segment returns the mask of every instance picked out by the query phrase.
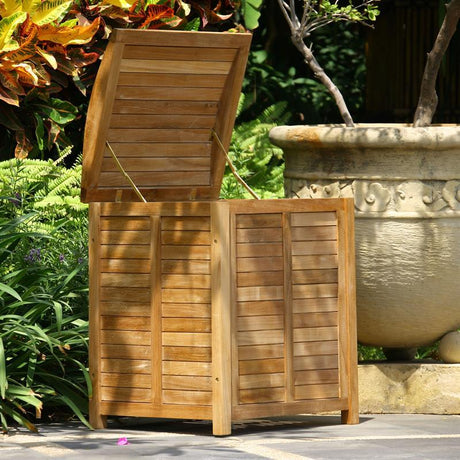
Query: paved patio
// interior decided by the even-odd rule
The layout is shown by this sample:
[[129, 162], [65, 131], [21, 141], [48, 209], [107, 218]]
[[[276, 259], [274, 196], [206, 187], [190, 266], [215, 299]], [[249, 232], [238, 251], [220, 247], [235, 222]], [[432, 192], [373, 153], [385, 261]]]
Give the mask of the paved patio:
[[[52, 458], [75, 459], [110, 459], [154, 458], [159, 459], [179, 458], [196, 459], [276, 459], [285, 460], [308, 459], [460, 459], [460, 415], [400, 415], [362, 415], [360, 425], [340, 425], [340, 416], [302, 416], [260, 420], [234, 424], [232, 437], [216, 438], [211, 435], [211, 424], [203, 422], [160, 420], [117, 419], [111, 421], [108, 430], [90, 431], [79, 423], [41, 425], [39, 434], [33, 434], [23, 430], [12, 430], [9, 435], [4, 435], [0, 447], [1, 459], [20, 459], [28, 460]], [[118, 445], [119, 438], [127, 438], [128, 445]]]

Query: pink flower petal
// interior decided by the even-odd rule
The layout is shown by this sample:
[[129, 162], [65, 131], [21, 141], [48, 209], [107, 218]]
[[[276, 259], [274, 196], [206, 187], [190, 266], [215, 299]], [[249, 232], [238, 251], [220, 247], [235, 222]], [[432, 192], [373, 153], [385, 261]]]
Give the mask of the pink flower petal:
[[119, 438], [117, 443], [119, 446], [128, 445], [129, 443], [127, 438], [126, 437], [123, 437]]

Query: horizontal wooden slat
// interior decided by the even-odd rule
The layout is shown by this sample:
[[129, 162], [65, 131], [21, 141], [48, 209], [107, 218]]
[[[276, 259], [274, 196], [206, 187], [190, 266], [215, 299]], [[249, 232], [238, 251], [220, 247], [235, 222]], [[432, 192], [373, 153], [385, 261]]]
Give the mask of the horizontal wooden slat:
[[236, 239], [237, 243], [249, 243], [272, 242], [282, 242], [282, 228], [260, 228], [258, 229], [236, 229]]
[[168, 361], [163, 361], [162, 367], [162, 371], [163, 375], [195, 376], [211, 376], [211, 363], [205, 362], [190, 362]]
[[293, 312], [296, 313], [320, 312], [327, 311], [338, 311], [338, 298], [318, 298], [316, 299], [299, 299], [293, 301]]
[[292, 284], [317, 284], [338, 283], [338, 269], [321, 269], [319, 270], [293, 270], [291, 274]]
[[324, 240], [335, 240], [337, 237], [337, 228], [334, 226], [325, 226], [321, 227], [292, 227], [291, 229], [292, 241], [301, 241]]
[[210, 214], [210, 202], [203, 202], [196, 201], [192, 202], [152, 202], [146, 203], [138, 202], [108, 203], [101, 203], [100, 208], [101, 216], [121, 217], [123, 216], [136, 217], [148, 215], [174, 216], [201, 216], [209, 218]]
[[115, 244], [118, 245], [150, 245], [151, 235], [150, 231], [116, 231], [111, 230], [107, 231], [100, 231], [100, 244], [105, 245]]
[[145, 317], [123, 316], [114, 316], [101, 316], [101, 329], [106, 330], [114, 329], [115, 330], [149, 331], [151, 327], [149, 319]]
[[161, 264], [161, 269], [162, 273], [180, 273], [191, 274], [195, 273], [200, 274], [210, 274], [210, 262], [203, 260], [163, 260]]
[[185, 318], [194, 317], [211, 318], [211, 304], [185, 304], [163, 303], [162, 308], [162, 317], [176, 317]]
[[[324, 412], [331, 412], [345, 410], [349, 407], [347, 398], [334, 398], [330, 399], [301, 400], [290, 402], [284, 402], [265, 404], [246, 404], [233, 406], [232, 411], [232, 418], [235, 420], [247, 420], [251, 418], [272, 417], [277, 417], [281, 414], [287, 415], [295, 413], [299, 413], [308, 414]], [[112, 415], [113, 412], [106, 412]]]
[[338, 293], [338, 285], [334, 283], [329, 284], [318, 284], [296, 285], [292, 286], [292, 295], [294, 299], [310, 298], [333, 297], [337, 297]]
[[319, 313], [309, 313], [293, 314], [293, 323], [294, 327], [313, 327], [330, 326], [334, 326], [338, 324], [338, 312], [323, 312]]
[[294, 384], [297, 385], [326, 384], [331, 383], [339, 383], [339, 374], [338, 369], [316, 369], [318, 370], [300, 371], [296, 371], [294, 374]]
[[264, 257], [283, 256], [283, 246], [279, 243], [240, 243], [236, 245], [236, 253], [237, 257], [241, 258], [246, 257], [252, 258], [257, 257]]
[[162, 244], [169, 245], [210, 245], [211, 241], [210, 232], [196, 231], [187, 231], [161, 231], [161, 238]]
[[111, 301], [111, 300], [119, 302], [124, 301], [128, 302], [145, 303], [149, 302], [151, 297], [150, 289], [143, 288], [109, 287], [100, 287], [100, 295], [99, 297], [101, 301]]
[[128, 374], [151, 374], [151, 360], [118, 359], [102, 358], [100, 366], [101, 372], [125, 373]]
[[151, 312], [151, 307], [150, 303], [117, 302], [112, 299], [108, 301], [99, 303], [100, 315], [111, 315], [134, 316], [140, 316], [149, 317]]
[[230, 70], [232, 62], [206, 61], [202, 61], [198, 62], [194, 61], [157, 60], [139, 59], [122, 59], [120, 67], [120, 72], [135, 72], [158, 73], [195, 74], [226, 75]]
[[[119, 158], [119, 161], [125, 171], [129, 173], [133, 171], [210, 171], [210, 157], [205, 157], [163, 158], [124, 158]], [[105, 158], [102, 163], [101, 170], [105, 172], [111, 172], [118, 171], [119, 167], [112, 158]]]
[[236, 228], [263, 228], [272, 227], [281, 228], [282, 224], [282, 214], [239, 214], [236, 217]]
[[315, 328], [296, 328], [293, 332], [294, 342], [319, 341], [326, 340], [324, 341], [334, 340], [338, 340], [338, 331], [337, 327], [317, 327]]
[[284, 268], [283, 261], [283, 257], [258, 257], [254, 258], [237, 258], [237, 272], [270, 271], [282, 271]]
[[138, 388], [125, 388], [105, 387], [101, 387], [100, 392], [102, 401], [117, 401], [124, 402], [122, 401], [135, 402], [150, 402], [152, 397], [152, 393], [150, 389]]
[[136, 244], [122, 245], [114, 244], [112, 245], [101, 245], [100, 250], [101, 258], [120, 259], [148, 259], [150, 256], [150, 245], [140, 245]]
[[338, 268], [338, 257], [335, 255], [312, 255], [310, 256], [292, 256], [292, 270], [315, 269], [323, 269]]
[[238, 359], [241, 360], [263, 359], [272, 358], [282, 358], [284, 355], [284, 344], [271, 344], [269, 345], [238, 346]]
[[226, 75], [194, 74], [184, 74], [168, 73], [156, 74], [140, 72], [124, 72], [119, 75], [118, 82], [118, 86], [129, 85], [144, 86], [171, 87], [184, 86], [198, 88], [207, 88], [211, 87], [218, 88], [223, 88], [226, 80]]
[[151, 274], [140, 274], [118, 273], [101, 273], [100, 278], [101, 286], [108, 287], [132, 287], [149, 288], [151, 284]]
[[172, 332], [162, 332], [162, 340], [163, 346], [170, 346], [211, 347], [211, 333], [202, 333]]
[[[205, 142], [209, 141], [210, 131], [207, 129], [156, 129], [134, 128], [128, 127], [126, 128], [112, 128], [108, 130], [107, 138], [109, 142], [131, 143], [140, 142], [179, 142], [192, 143]], [[179, 171], [183, 171], [184, 169], [180, 167]]]
[[291, 224], [293, 227], [306, 226], [321, 226], [336, 225], [337, 221], [336, 212], [310, 212], [306, 213], [296, 212], [292, 212], [291, 215]]
[[305, 370], [328, 369], [338, 369], [338, 358], [337, 353], [333, 355], [304, 356], [298, 356], [294, 357], [293, 362], [293, 366], [295, 371]]
[[244, 404], [278, 402], [284, 401], [285, 397], [285, 392], [284, 388], [259, 388], [255, 389], [239, 390], [239, 400], [240, 404]]
[[196, 33], [188, 31], [173, 31], [159, 30], [151, 31], [147, 33], [143, 30], [129, 29], [115, 29], [112, 36], [116, 43], [133, 44], [137, 46], [140, 42], [143, 45], [168, 46], [192, 47], [219, 48], [232, 48], [247, 47], [250, 41], [250, 34], [237, 33], [239, 34], [230, 33], [204, 32]]
[[174, 404], [207, 405], [211, 405], [212, 401], [212, 393], [209, 391], [197, 391], [175, 390], [163, 390], [162, 393], [163, 404]]
[[191, 361], [206, 362], [210, 362], [212, 357], [211, 354], [211, 348], [200, 347], [168, 346], [164, 346], [162, 350], [163, 360], [170, 361]]
[[199, 217], [161, 217], [161, 230], [180, 231], [185, 231], [196, 230], [202, 232], [210, 232], [210, 219]]
[[338, 353], [338, 340], [332, 340], [330, 341], [308, 342], [299, 342], [295, 343], [293, 348], [294, 352], [294, 356], [320, 355], [330, 355]]
[[[138, 171], [130, 173], [130, 176], [133, 181], [138, 187], [163, 186], [188, 186], [209, 185], [209, 172], [203, 171], [196, 171], [192, 172], [188, 171], [170, 172], [153, 172]], [[99, 181], [100, 187], [130, 187], [123, 175], [118, 172], [101, 172]]]
[[[184, 129], [205, 128], [209, 129], [213, 127], [215, 123], [215, 117], [212, 115], [163, 115], [141, 114], [112, 114], [110, 121], [110, 128], [123, 128], [129, 126], [134, 126], [138, 128], [147, 128], [176, 129], [180, 128]], [[117, 155], [118, 153], [115, 146], [114, 150]], [[164, 91], [169, 89], [167, 88], [162, 90]]]
[[135, 218], [111, 217], [100, 218], [100, 228], [103, 232], [104, 230], [119, 231], [150, 231], [150, 219], [141, 217]]
[[109, 373], [101, 373], [100, 378], [101, 386], [107, 387], [144, 388], [151, 388], [152, 379], [151, 375], [145, 374], [131, 374]]
[[132, 331], [125, 331], [105, 330], [100, 331], [100, 342], [103, 344], [132, 345], [144, 345], [151, 346], [151, 332], [138, 332], [134, 334]]
[[161, 249], [161, 253], [162, 259], [169, 260], [182, 260], [186, 262], [189, 260], [210, 260], [210, 253], [211, 251], [210, 246], [198, 245], [163, 245]]
[[163, 389], [183, 390], [206, 391], [211, 391], [211, 387], [212, 383], [211, 377], [193, 376], [186, 376], [164, 375], [162, 378]]
[[218, 107], [218, 102], [188, 101], [155, 101], [133, 100], [115, 100], [114, 103], [112, 112], [116, 114], [130, 114], [183, 115], [216, 115]]
[[162, 323], [162, 330], [165, 332], [211, 332], [211, 319], [195, 318], [188, 318], [185, 322], [183, 318], [163, 318]]
[[162, 301], [166, 303], [187, 303], [187, 304], [196, 302], [197, 303], [211, 303], [211, 289], [162, 289]]
[[304, 255], [327, 254], [337, 254], [337, 241], [333, 240], [326, 240], [322, 241], [298, 241], [292, 242], [292, 255]]
[[150, 346], [128, 345], [123, 344], [119, 345], [103, 344], [100, 346], [101, 352], [101, 357], [104, 358], [141, 359], [150, 359], [152, 355], [152, 350]]
[[295, 400], [308, 399], [339, 398], [339, 388], [338, 384], [322, 384], [318, 385], [303, 385], [295, 386], [294, 394]]
[[199, 47], [156, 46], [140, 45], [126, 45], [123, 50], [122, 59], [171, 59], [183, 61], [234, 61], [237, 49], [227, 48]]
[[283, 271], [272, 271], [270, 272], [251, 272], [237, 273], [237, 287], [254, 286], [276, 286], [283, 285], [284, 281]]
[[[194, 143], [190, 144], [180, 143], [175, 143], [137, 142], [135, 143], [111, 143], [111, 146], [118, 158], [163, 158], [206, 157], [210, 157], [211, 151], [211, 143]], [[110, 152], [106, 149], [105, 154], [105, 158], [112, 158]], [[192, 116], [186, 115], [190, 120]], [[135, 117], [139, 115], [132, 115]], [[148, 115], [150, 118], [152, 115]]]
[[186, 274], [178, 275], [170, 274], [166, 274], [162, 276], [162, 284], [161, 282], [163, 288], [173, 288], [182, 289], [187, 288], [210, 289], [211, 287], [211, 275], [200, 274], [196, 275], [192, 274]]
[[[100, 262], [100, 268], [101, 272], [112, 273], [149, 273], [151, 269], [151, 261], [148, 259], [102, 259]], [[146, 256], [146, 250], [139, 255]]]
[[237, 331], [256, 330], [261, 330], [280, 329], [284, 328], [284, 315], [276, 315], [274, 316], [249, 316], [239, 317], [237, 321]]
[[171, 87], [167, 88], [161, 87], [149, 87], [127, 86], [118, 86], [115, 95], [116, 99], [139, 100], [175, 101], [219, 101], [223, 91], [219, 88], [202, 88], [198, 89], [189, 87]]
[[117, 416], [147, 417], [176, 418], [208, 420], [212, 419], [212, 406], [196, 405], [187, 406], [183, 405], [168, 405], [164, 404], [159, 406], [153, 406], [151, 402], [147, 403], [135, 402], [124, 402], [122, 405], [117, 402], [107, 401], [102, 401], [99, 406], [102, 414], [106, 415]]
[[262, 359], [258, 360], [252, 360], [244, 361], [240, 360], [238, 364], [239, 373], [240, 375], [257, 374], [262, 374], [279, 373], [284, 371], [284, 359]]
[[271, 330], [269, 331], [249, 331], [239, 332], [237, 335], [237, 342], [239, 346], [253, 345], [276, 344], [280, 344], [284, 343], [284, 330]]
[[243, 390], [245, 389], [266, 388], [274, 388], [283, 386], [285, 377], [284, 373], [275, 373], [277, 374], [246, 375], [240, 376], [239, 381], [239, 388]]
[[270, 301], [246, 302], [237, 302], [237, 316], [270, 315], [284, 314], [284, 301], [275, 301]]
[[284, 286], [268, 286], [256, 287], [252, 286], [250, 287], [243, 287], [237, 288], [237, 301], [251, 301], [276, 300], [283, 299], [284, 291]]

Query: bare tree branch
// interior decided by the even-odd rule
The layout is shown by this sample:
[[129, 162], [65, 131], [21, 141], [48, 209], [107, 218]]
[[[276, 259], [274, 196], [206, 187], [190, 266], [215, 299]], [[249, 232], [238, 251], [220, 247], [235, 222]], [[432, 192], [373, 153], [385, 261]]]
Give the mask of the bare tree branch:
[[428, 54], [421, 85], [420, 95], [414, 118], [413, 127], [430, 126], [434, 113], [437, 107], [438, 101], [436, 90], [436, 81], [442, 59], [455, 32], [460, 18], [460, 0], [451, 0], [446, 6], [446, 13], [442, 24], [432, 49]]
[[[306, 63], [311, 69], [316, 77], [327, 89], [332, 96], [346, 125], [353, 126], [354, 124], [351, 116], [342, 94], [317, 61], [313, 54], [312, 47], [308, 47], [304, 41], [313, 31], [330, 23], [341, 21], [359, 22], [367, 24], [365, 20], [367, 17], [365, 13], [360, 13], [369, 5], [374, 4], [376, 0], [365, 0], [358, 5], [353, 7], [353, 11], [347, 10], [343, 8], [337, 7], [338, 1], [328, 3], [328, 10], [321, 4], [321, 0], [304, 0], [301, 20], [297, 15], [295, 5], [295, 0], [277, 0], [280, 8], [289, 26], [291, 33], [291, 39], [293, 43], [302, 55]], [[336, 5], [332, 9], [331, 5]]]

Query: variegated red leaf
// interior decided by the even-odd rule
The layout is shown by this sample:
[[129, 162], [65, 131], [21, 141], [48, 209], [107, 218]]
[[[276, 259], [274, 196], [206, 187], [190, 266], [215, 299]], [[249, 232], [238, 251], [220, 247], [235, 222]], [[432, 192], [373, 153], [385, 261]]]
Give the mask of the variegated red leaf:
[[33, 147], [29, 140], [28, 140], [26, 135], [24, 131], [20, 130], [22, 131], [16, 131], [16, 140], [17, 144], [15, 150], [15, 157], [19, 159], [23, 159], [26, 158]]

